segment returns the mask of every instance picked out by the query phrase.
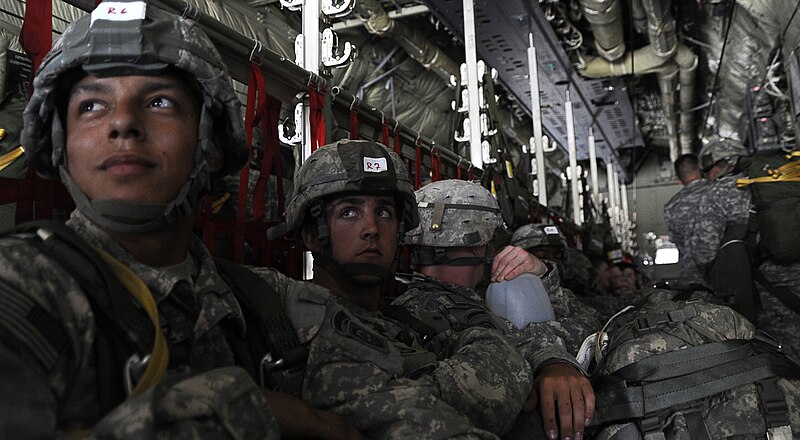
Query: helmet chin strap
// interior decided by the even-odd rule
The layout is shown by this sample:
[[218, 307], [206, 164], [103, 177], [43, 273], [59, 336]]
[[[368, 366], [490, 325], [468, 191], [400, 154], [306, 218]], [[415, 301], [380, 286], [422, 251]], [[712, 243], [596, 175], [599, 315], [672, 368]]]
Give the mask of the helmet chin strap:
[[450, 258], [447, 254], [447, 248], [421, 246], [416, 248], [413, 253], [414, 261], [415, 265], [434, 266], [440, 265], [449, 266], [483, 266], [484, 270], [482, 280], [482, 282], [488, 281], [490, 277], [492, 261], [493, 260], [491, 243], [485, 244], [485, 254], [481, 257], [462, 257]]
[[317, 221], [317, 238], [323, 251], [312, 253], [315, 263], [325, 268], [333, 274], [342, 276], [347, 283], [367, 287], [380, 286], [393, 276], [399, 261], [399, 239], [402, 234], [403, 227], [401, 222], [398, 229], [398, 246], [395, 251], [395, 257], [389, 270], [379, 265], [370, 263], [350, 263], [342, 264], [334, 260], [332, 256], [332, 249], [329, 230], [324, 217], [323, 203], [319, 201], [310, 207], [310, 213]]
[[118, 200], [107, 199], [89, 200], [85, 193], [80, 189], [63, 166], [59, 167], [60, 176], [72, 197], [78, 210], [82, 212], [86, 217], [103, 228], [120, 233], [141, 233], [151, 231], [172, 223], [193, 213], [199, 202], [201, 194], [206, 190], [206, 185], [202, 180], [209, 181], [205, 160], [201, 165], [195, 168], [192, 174], [173, 200], [167, 204], [155, 204], [135, 203]]

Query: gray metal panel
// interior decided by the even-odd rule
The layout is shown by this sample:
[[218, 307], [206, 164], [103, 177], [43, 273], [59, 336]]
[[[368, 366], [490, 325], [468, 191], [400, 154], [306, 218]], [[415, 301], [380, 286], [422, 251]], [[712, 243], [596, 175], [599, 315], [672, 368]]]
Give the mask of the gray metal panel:
[[[644, 142], [635, 122], [634, 114], [622, 78], [584, 80], [575, 73], [555, 33], [537, 4], [528, 0], [475, 0], [475, 17], [479, 57], [497, 70], [501, 82], [517, 99], [522, 108], [530, 115], [530, 90], [528, 82], [527, 49], [529, 31], [533, 31], [539, 66], [543, 127], [562, 146], [567, 146], [565, 112], [564, 108], [565, 92], [569, 86], [574, 113], [578, 160], [588, 159], [588, 128], [594, 123], [598, 157], [605, 161], [610, 156], [616, 156], [615, 148], [642, 147]], [[434, 15], [438, 18], [459, 38], [463, 39], [462, 0], [424, 0]], [[617, 104], [596, 106], [593, 102]], [[625, 170], [619, 167], [624, 175]]]

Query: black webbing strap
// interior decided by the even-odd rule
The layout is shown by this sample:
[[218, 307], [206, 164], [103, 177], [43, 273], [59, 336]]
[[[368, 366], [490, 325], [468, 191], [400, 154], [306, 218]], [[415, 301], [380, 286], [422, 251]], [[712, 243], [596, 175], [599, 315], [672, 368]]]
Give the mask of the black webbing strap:
[[412, 314], [409, 310], [402, 306], [392, 304], [382, 299], [379, 302], [379, 309], [381, 313], [389, 317], [407, 325], [417, 333], [421, 335], [424, 341], [432, 340], [440, 333], [435, 328], [427, 324]]
[[153, 336], [152, 323], [143, 311], [136, 304], [128, 291], [108, 268], [106, 262], [75, 232], [62, 222], [45, 220], [25, 223], [14, 228], [11, 232], [33, 232], [42, 240], [30, 240], [41, 252], [60, 264], [79, 284], [90, 300], [97, 324], [99, 329], [117, 329], [120, 322], [125, 322], [125, 329], [117, 332], [136, 349], [144, 354], [153, 348]]
[[790, 309], [796, 313], [800, 314], [800, 296], [796, 295], [790, 288], [775, 285], [767, 279], [760, 269], [756, 268], [753, 271], [753, 275], [756, 281], [766, 287], [768, 291]]
[[799, 374], [797, 365], [777, 355], [769, 353], [762, 353], [750, 357], [679, 377], [629, 387], [624, 381], [604, 389], [596, 390], [597, 405], [595, 418], [601, 423], [643, 418], [674, 406], [683, 404], [710, 396], [729, 389], [775, 376], [792, 377]]
[[[304, 369], [308, 355], [308, 349], [300, 344], [295, 331], [284, 311], [280, 295], [268, 282], [247, 268], [231, 261], [215, 258], [216, 265], [221, 275], [231, 287], [240, 303], [247, 322], [249, 317], [255, 318], [263, 337], [259, 337], [253, 328], [248, 328], [247, 343], [255, 362], [260, 360], [261, 366], [256, 366], [265, 381], [262, 385], [269, 385], [271, 389], [297, 395], [300, 391]], [[256, 376], [256, 380], [262, 379]]]
[[700, 345], [680, 350], [654, 355], [626, 366], [614, 372], [614, 376], [627, 381], [657, 381], [685, 375], [704, 369], [746, 358], [752, 356], [756, 351], [750, 340], [729, 340]]
[[765, 421], [768, 430], [783, 427], [790, 426], [790, 422], [788, 414], [788, 407], [784, 393], [778, 385], [777, 378], [772, 378], [761, 380], [756, 383], [758, 395], [761, 402]]

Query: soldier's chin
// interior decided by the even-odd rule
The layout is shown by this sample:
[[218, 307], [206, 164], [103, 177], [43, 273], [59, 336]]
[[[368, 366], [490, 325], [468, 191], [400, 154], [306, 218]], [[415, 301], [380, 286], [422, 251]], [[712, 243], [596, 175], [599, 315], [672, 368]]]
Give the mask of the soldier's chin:
[[354, 282], [360, 285], [364, 286], [373, 287], [382, 285], [385, 281], [386, 278], [378, 275], [358, 274], [360, 275], [353, 275], [352, 278]]

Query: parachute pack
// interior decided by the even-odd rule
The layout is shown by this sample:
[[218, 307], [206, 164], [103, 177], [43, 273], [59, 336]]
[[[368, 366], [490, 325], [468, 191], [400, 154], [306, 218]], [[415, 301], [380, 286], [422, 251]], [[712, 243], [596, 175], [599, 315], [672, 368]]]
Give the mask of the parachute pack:
[[[125, 280], [117, 275], [108, 261], [64, 223], [56, 221], [37, 221], [19, 225], [4, 234], [14, 234], [27, 239], [44, 254], [56, 261], [72, 274], [87, 295], [99, 329], [94, 347], [95, 355], [98, 360], [98, 386], [102, 413], [110, 411], [130, 394], [129, 384], [122, 381], [123, 376], [145, 376], [129, 372], [132, 359], [140, 360], [139, 355], [152, 354], [151, 361], [143, 364], [149, 369], [153, 362], [160, 333], [153, 336], [153, 324], [141, 308], [136, 306], [132, 299], [138, 295]], [[228, 341], [240, 365], [261, 385], [276, 391], [300, 395], [308, 350], [298, 342], [295, 331], [284, 313], [280, 297], [271, 285], [247, 268], [222, 259], [215, 259], [219, 274], [226, 281], [241, 304], [248, 331], [247, 337], [229, 336]], [[152, 383], [158, 382], [164, 373], [162, 369]], [[110, 375], [107, 371], [120, 371], [126, 374]], [[36, 328], [40, 323], [30, 322]]]
[[800, 261], [800, 150], [789, 153], [780, 150], [776, 152], [758, 153], [748, 158], [746, 165], [746, 174], [750, 177], [737, 180], [737, 187], [747, 187], [751, 189], [756, 210], [756, 217], [759, 234], [759, 242], [758, 246], [760, 257], [767, 258], [778, 264], [788, 264]]
[[591, 377], [597, 400], [595, 417], [588, 431], [597, 439], [609, 440], [650, 439], [742, 439], [749, 438], [791, 439], [800, 432], [800, 363], [780, 349], [780, 345], [765, 334], [756, 331], [751, 323], [729, 307], [697, 301], [664, 301], [647, 308], [626, 310], [615, 316], [597, 337], [598, 345]]

